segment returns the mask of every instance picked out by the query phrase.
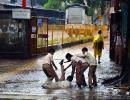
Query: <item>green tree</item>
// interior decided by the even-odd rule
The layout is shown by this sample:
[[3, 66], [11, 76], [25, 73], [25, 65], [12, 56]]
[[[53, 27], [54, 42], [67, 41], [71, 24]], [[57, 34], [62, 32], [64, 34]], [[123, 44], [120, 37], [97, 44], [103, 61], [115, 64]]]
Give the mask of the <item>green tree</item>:
[[85, 0], [48, 0], [48, 1], [44, 6], [43, 4], [44, 8], [49, 9], [54, 9], [61, 10], [65, 10], [65, 6], [66, 2], [70, 4], [72, 4], [76, 3], [83, 4], [84, 2], [83, 1]]
[[48, 1], [44, 6], [44, 8], [49, 9], [50, 9], [63, 10], [64, 8], [64, 0], [48, 0]]
[[92, 8], [94, 12], [95, 8], [99, 13], [103, 15], [105, 9], [105, 5], [104, 0], [48, 0], [48, 1], [44, 6], [43, 4], [44, 8], [49, 9], [64, 10], [65, 10], [65, 6], [66, 2], [70, 4], [79, 3], [79, 4], [88, 5], [90, 9], [91, 8]]
[[104, 13], [106, 4], [104, 0], [87, 0], [88, 4], [89, 7], [95, 10], [96, 9], [98, 13], [100, 13], [102, 16]]
[[85, 0], [67, 0], [68, 3], [76, 3], [83, 4], [83, 1]]

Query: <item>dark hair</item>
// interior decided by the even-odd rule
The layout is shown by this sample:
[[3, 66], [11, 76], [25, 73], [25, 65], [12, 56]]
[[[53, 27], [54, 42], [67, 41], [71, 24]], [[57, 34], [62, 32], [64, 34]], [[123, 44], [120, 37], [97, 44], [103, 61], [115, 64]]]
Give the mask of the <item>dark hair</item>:
[[53, 48], [51, 48], [47, 51], [50, 53], [54, 53], [55, 51], [55, 49]]
[[98, 34], [101, 34], [103, 32], [100, 30], [99, 29]]
[[88, 48], [87, 47], [83, 47], [82, 50], [83, 51], [88, 51]]
[[67, 53], [66, 56], [66, 58], [72, 57], [73, 56], [69, 53]]
[[70, 75], [67, 77], [67, 81], [72, 82], [73, 78], [74, 77]]

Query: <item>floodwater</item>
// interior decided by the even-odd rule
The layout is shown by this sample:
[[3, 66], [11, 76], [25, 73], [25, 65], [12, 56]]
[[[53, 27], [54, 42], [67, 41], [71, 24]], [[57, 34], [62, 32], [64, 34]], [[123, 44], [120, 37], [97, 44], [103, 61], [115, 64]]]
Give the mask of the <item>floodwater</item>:
[[[109, 56], [109, 45], [108, 41], [105, 41], [105, 49], [103, 50], [103, 54], [101, 60], [101, 64], [98, 64], [96, 75], [97, 75], [98, 83], [98, 87], [91, 89], [88, 88], [88, 86], [84, 88], [80, 89], [76, 86], [76, 83], [75, 78], [72, 83], [73, 87], [72, 88], [62, 89], [44, 89], [40, 86], [46, 81], [46, 77], [42, 70], [42, 64], [44, 55], [43, 57], [42, 57], [25, 60], [17, 60], [1, 59], [0, 62], [0, 98], [7, 99], [7, 98], [12, 100], [13, 99], [17, 100], [20, 99], [24, 100], [22, 99], [50, 100], [97, 100], [124, 99], [130, 99], [130, 93], [127, 91], [116, 88], [113, 87], [115, 86], [105, 86], [101, 84], [102, 80], [108, 78], [113, 77], [120, 74], [121, 67], [115, 65], [114, 62], [110, 61]], [[92, 53], [93, 52], [91, 43], [87, 43], [67, 48], [58, 50], [54, 55], [54, 60], [58, 68], [58, 70], [56, 70], [56, 72], [60, 78], [60, 67], [59, 62], [64, 58], [66, 53], [69, 52], [73, 54], [80, 53], [82, 47], [86, 46], [88, 47], [90, 52]], [[69, 68], [66, 72], [66, 78], [71, 72], [71, 68]], [[87, 79], [88, 69], [85, 73], [86, 81], [88, 81]], [[67, 66], [67, 64], [64, 65]]]

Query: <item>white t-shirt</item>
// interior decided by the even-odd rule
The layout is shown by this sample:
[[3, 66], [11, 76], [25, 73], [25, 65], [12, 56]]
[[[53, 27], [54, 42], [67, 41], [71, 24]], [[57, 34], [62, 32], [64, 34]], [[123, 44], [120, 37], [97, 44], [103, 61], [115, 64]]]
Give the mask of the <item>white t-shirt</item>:
[[49, 53], [44, 57], [43, 64], [51, 64], [51, 63], [53, 60], [53, 55]]
[[82, 63], [86, 63], [87, 61], [85, 59], [75, 56], [74, 55], [71, 59], [71, 61], [75, 61], [76, 62], [81, 61]]
[[85, 59], [87, 60], [90, 65], [97, 65], [97, 62], [95, 58], [88, 52], [86, 52], [85, 55], [86, 55]]
[[87, 51], [84, 55], [83, 53], [75, 55], [86, 60], [86, 62], [87, 62], [91, 65], [97, 65], [97, 62], [95, 58], [88, 52]]

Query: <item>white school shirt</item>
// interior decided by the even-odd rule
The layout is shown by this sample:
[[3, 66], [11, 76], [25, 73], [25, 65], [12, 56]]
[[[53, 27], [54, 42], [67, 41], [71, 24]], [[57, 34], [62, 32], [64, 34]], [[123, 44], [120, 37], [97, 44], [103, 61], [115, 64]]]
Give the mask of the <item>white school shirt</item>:
[[71, 59], [71, 61], [79, 62], [80, 60], [83, 64], [84, 63], [88, 62], [84, 59], [76, 56], [73, 56]]
[[87, 52], [83, 55], [86, 55], [85, 59], [87, 60], [90, 65], [97, 65], [97, 62], [95, 58], [88, 52]]
[[53, 55], [49, 53], [44, 57], [43, 64], [51, 64], [51, 63], [53, 60]]
[[[80, 54], [75, 55], [86, 60], [86, 62], [87, 62], [91, 65], [97, 65], [97, 61], [96, 60], [89, 52], [85, 52], [85, 54], [82, 53]], [[84, 57], [86, 58], [83, 58]]]

